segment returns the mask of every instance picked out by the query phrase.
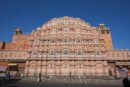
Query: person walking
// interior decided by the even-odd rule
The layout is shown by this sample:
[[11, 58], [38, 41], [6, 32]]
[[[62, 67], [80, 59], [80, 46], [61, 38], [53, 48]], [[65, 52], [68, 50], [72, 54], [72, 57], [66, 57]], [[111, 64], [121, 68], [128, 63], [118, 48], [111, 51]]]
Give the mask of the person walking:
[[41, 73], [38, 73], [37, 83], [38, 82], [42, 81], [41, 80]]

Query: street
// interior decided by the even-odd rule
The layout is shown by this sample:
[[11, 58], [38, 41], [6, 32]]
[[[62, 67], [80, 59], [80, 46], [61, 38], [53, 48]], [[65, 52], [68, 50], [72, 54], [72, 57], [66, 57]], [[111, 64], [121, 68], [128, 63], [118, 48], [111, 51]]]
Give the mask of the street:
[[1, 86], [0, 87], [123, 87], [122, 81], [120, 80], [108, 80], [92, 79], [88, 79], [84, 81], [80, 80], [66, 79], [59, 79], [61, 80], [54, 79], [56, 80], [52, 79], [42, 80], [41, 82], [37, 82], [37, 80], [35, 79], [24, 79], [20, 80], [13, 80], [0, 82]]

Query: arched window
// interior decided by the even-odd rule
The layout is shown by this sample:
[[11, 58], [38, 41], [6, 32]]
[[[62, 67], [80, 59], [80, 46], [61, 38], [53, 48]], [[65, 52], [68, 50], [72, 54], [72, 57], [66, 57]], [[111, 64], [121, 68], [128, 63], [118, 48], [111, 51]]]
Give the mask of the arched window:
[[115, 57], [115, 55], [116, 54], [112, 53], [112, 56]]
[[80, 61], [78, 64], [78, 68], [81, 69], [83, 68], [83, 65]]
[[70, 31], [69, 30], [68, 28], [63, 28], [63, 32], [65, 33]]
[[69, 55], [69, 50], [68, 49], [64, 49], [63, 52], [64, 55]]
[[37, 55], [37, 51], [33, 51], [32, 53], [33, 55]]
[[3, 57], [3, 52], [1, 52], [0, 56]]
[[76, 42], [79, 43], [82, 41], [79, 39], [77, 39]]
[[128, 58], [130, 56], [128, 52], [127, 55]]
[[97, 44], [99, 43], [99, 40], [98, 39], [94, 39], [94, 43]]
[[50, 69], [53, 69], [54, 67], [54, 65], [52, 63], [50, 66]]
[[12, 51], [10, 54], [10, 57], [12, 57]]
[[52, 29], [51, 32], [51, 34], [56, 34], [56, 29]]
[[87, 34], [90, 34], [90, 31], [87, 31]]
[[78, 50], [77, 53], [77, 55], [83, 55], [82, 51], [80, 50]]
[[50, 55], [56, 55], [56, 51], [55, 50], [51, 50], [50, 53]]
[[80, 32], [80, 28], [77, 28], [76, 31], [78, 34]]
[[96, 55], [100, 55], [100, 52], [98, 51], [96, 51]]
[[63, 41], [64, 43], [68, 43], [69, 41], [66, 37]]
[[65, 68], [67, 69], [69, 65], [67, 64], [69, 63], [64, 63], [62, 66], [62, 68], [66, 69]]
[[122, 55], [123, 58], [125, 56], [123, 52]]
[[64, 41], [65, 43], [69, 41], [67, 40], [66, 38]]
[[53, 39], [52, 38], [51, 43], [55, 43], [56, 41], [57, 40]]
[[48, 68], [50, 69], [54, 69], [54, 63], [52, 62], [48, 64]]
[[117, 53], [117, 57], [119, 57], [119, 53]]
[[102, 69], [102, 65], [103, 66], [101, 63], [97, 63], [99, 64], [96, 64], [96, 66], [98, 69]]
[[38, 43], [38, 39], [37, 39], [33, 41], [35, 42], [33, 43]]

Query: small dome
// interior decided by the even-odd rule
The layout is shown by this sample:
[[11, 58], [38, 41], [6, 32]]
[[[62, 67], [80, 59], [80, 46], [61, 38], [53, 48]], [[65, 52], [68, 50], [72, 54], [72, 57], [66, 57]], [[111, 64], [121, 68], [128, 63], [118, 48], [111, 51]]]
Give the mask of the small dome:
[[15, 31], [21, 31], [21, 29], [20, 28], [16, 28]]
[[22, 34], [22, 30], [20, 28], [16, 28], [15, 31], [16, 36], [17, 35], [21, 35]]

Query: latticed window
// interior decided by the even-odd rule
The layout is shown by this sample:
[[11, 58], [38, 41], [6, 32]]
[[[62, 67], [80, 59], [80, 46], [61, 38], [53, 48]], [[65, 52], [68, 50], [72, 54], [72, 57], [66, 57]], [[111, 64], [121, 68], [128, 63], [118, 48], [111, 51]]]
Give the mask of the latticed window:
[[4, 54], [0, 53], [0, 57], [4, 56], [2, 55]]
[[63, 52], [64, 55], [68, 55], [69, 54], [69, 50], [68, 49], [64, 49]]
[[125, 56], [123, 52], [122, 55], [123, 58]]
[[96, 55], [100, 55], [100, 52], [96, 51]]
[[103, 30], [100, 32], [103, 34], [105, 34], [105, 31]]
[[51, 34], [56, 34], [56, 29], [52, 29], [51, 32]]
[[116, 54], [112, 53], [112, 56], [115, 57], [115, 55]]
[[38, 40], [34, 40], [34, 43], [38, 43]]
[[64, 68], [68, 68], [68, 64], [66, 63], [64, 63], [62, 67]]
[[69, 41], [66, 37], [63, 41], [64, 43], [68, 43]]
[[117, 57], [119, 57], [119, 53], [117, 53]]
[[83, 68], [83, 64], [81, 63], [78, 64], [79, 69], [82, 69]]
[[107, 29], [106, 33], [109, 34], [110, 33]]
[[102, 65], [103, 64], [100, 63], [96, 64], [96, 65], [98, 69], [102, 69]]
[[66, 38], [64, 41], [65, 43], [69, 41], [67, 40]]
[[79, 33], [80, 32], [80, 28], [77, 28], [76, 31], [77, 32]]
[[94, 39], [94, 43], [97, 44], [99, 43], [99, 40], [98, 39]]
[[50, 53], [50, 55], [56, 55], [56, 51], [55, 50], [51, 50]]
[[63, 28], [63, 32], [69, 32], [69, 29], [67, 28]]
[[78, 50], [80, 51], [77, 51], [77, 55], [83, 55], [82, 51]]
[[52, 63], [49, 64], [49, 69], [53, 69], [54, 68], [54, 64]]
[[127, 55], [128, 58], [130, 56], [128, 52]]
[[76, 42], [79, 43], [82, 41], [79, 39], [77, 39]]
[[35, 55], [37, 55], [37, 51], [35, 51], [31, 52]]
[[10, 57], [12, 57], [12, 53], [10, 53]]
[[53, 39], [52, 38], [51, 43], [55, 43], [56, 41], [57, 40]]

